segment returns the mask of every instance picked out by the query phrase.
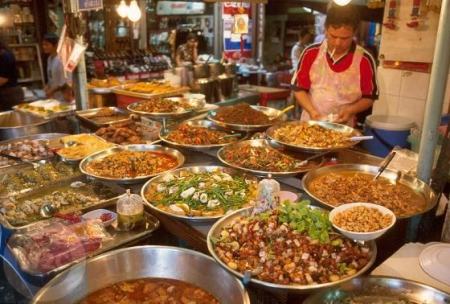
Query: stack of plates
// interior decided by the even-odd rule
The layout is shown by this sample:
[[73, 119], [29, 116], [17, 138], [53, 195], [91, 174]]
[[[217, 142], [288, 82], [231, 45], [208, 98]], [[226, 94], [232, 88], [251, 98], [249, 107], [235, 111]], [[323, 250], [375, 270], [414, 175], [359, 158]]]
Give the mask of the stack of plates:
[[426, 273], [435, 279], [450, 286], [450, 244], [440, 243], [438, 244], [430, 245], [423, 250], [419, 257], [419, 261], [422, 268]]

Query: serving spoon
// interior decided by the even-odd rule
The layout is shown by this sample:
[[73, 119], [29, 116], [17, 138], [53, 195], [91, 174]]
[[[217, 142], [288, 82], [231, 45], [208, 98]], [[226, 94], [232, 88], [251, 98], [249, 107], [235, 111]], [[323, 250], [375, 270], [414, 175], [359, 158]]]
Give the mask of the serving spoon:
[[44, 218], [49, 218], [51, 217], [58, 212], [58, 208], [53, 204], [48, 202], [41, 205], [41, 206], [39, 211], [41, 216]]
[[395, 151], [391, 151], [391, 152], [384, 160], [379, 169], [377, 173], [374, 177], [372, 181], [376, 181], [378, 178], [385, 170], [393, 159], [396, 154], [396, 152]]
[[275, 120], [279, 118], [284, 114], [288, 112], [293, 109], [294, 109], [295, 105], [291, 105], [287, 107], [282, 110], [275, 116], [270, 117], [269, 120], [271, 121]]

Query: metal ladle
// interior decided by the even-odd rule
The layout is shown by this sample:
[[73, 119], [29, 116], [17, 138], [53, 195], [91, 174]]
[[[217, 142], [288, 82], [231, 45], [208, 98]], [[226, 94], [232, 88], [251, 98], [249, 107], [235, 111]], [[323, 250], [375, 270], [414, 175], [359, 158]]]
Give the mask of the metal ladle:
[[50, 218], [54, 216], [58, 211], [58, 209], [54, 204], [50, 203], [43, 203], [45, 204], [41, 205], [40, 210], [39, 209], [40, 215], [44, 218]]

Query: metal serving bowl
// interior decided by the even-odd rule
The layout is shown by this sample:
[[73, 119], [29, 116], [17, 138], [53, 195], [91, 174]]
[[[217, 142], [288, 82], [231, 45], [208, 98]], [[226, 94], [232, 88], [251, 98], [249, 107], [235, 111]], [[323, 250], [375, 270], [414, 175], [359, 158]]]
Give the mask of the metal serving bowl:
[[157, 145], [135, 144], [137, 145], [132, 145], [118, 146], [114, 147], [92, 154], [88, 156], [82, 160], [79, 166], [80, 170], [82, 173], [100, 180], [119, 183], [124, 184], [133, 184], [142, 182], [154, 176], [164, 173], [165, 172], [161, 172], [145, 176], [141, 176], [130, 178], [114, 178], [96, 175], [89, 172], [86, 169], [89, 163], [95, 160], [98, 160], [121, 151], [147, 151], [163, 153], [172, 156], [176, 158], [178, 163], [177, 166], [166, 171], [170, 171], [176, 169], [180, 167], [184, 164], [185, 159], [182, 153], [177, 150]]
[[[164, 129], [162, 128], [159, 135], [161, 140], [168, 144], [177, 148], [183, 148], [196, 151], [208, 150], [209, 149], [220, 148], [231, 143], [216, 144], [202, 145], [195, 145], [178, 143], [170, 140], [167, 137], [172, 131], [176, 129], [179, 125]], [[193, 127], [199, 127], [206, 128], [212, 130], [218, 130], [223, 131], [229, 134], [229, 135], [236, 134], [236, 132], [228, 130], [216, 125], [212, 122], [207, 120], [192, 120], [181, 123]], [[240, 140], [247, 137], [247, 133], [241, 131], [241, 135], [236, 137]]]
[[[310, 185], [313, 180], [321, 176], [332, 173], [349, 172], [356, 172], [368, 174], [375, 176], [379, 169], [379, 167], [375, 166], [359, 164], [342, 164], [340, 165], [328, 166], [309, 171], [302, 179], [302, 187], [309, 196], [322, 205], [331, 208], [337, 207], [336, 206], [320, 199], [310, 190]], [[422, 196], [425, 202], [426, 206], [423, 210], [415, 214], [404, 216], [397, 216], [397, 219], [408, 218], [424, 213], [432, 209], [436, 205], [437, 201], [436, 195], [429, 185], [414, 177], [407, 175], [399, 174], [399, 171], [397, 171], [386, 169], [381, 176], [390, 180], [394, 183], [400, 183], [408, 187]]]
[[[238, 150], [248, 146], [255, 147], [268, 147], [274, 149], [276, 149], [271, 146], [269, 141], [264, 139], [254, 139], [250, 140], [246, 140], [230, 144], [223, 147], [217, 152], [217, 156], [220, 161], [224, 164], [233, 168], [245, 171], [258, 176], [268, 176], [269, 174], [273, 177], [283, 177], [294, 176], [300, 173], [308, 171], [318, 167], [323, 163], [324, 159], [323, 157], [309, 161], [303, 166], [293, 171], [279, 172], [268, 171], [264, 171], [256, 170], [235, 165], [231, 163], [225, 158], [225, 154], [228, 149], [234, 149]], [[288, 155], [295, 158], [300, 162], [307, 158], [303, 155]]]
[[[217, 125], [229, 129], [239, 131], [251, 132], [256, 131], [261, 131], [265, 130], [274, 124], [278, 123], [287, 119], [287, 115], [285, 114], [280, 115], [281, 111], [280, 110], [268, 107], [251, 105], [251, 108], [262, 112], [270, 118], [275, 118], [269, 124], [259, 125], [253, 125], [233, 124], [220, 121], [216, 119], [217, 111], [209, 111], [207, 118], [213, 122]], [[275, 117], [279, 117], [276, 120]]]
[[19, 111], [8, 111], [0, 113], [0, 140], [5, 140], [35, 134], [52, 132], [53, 126], [53, 121], [47, 119], [41, 118], [31, 114], [18, 112]]
[[315, 147], [303, 145], [298, 145], [283, 141], [279, 140], [275, 137], [275, 132], [279, 129], [290, 125], [293, 126], [301, 124], [318, 125], [324, 128], [332, 130], [353, 136], [359, 136], [362, 134], [360, 132], [351, 127], [346, 125], [328, 122], [322, 121], [309, 121], [305, 122], [297, 121], [288, 122], [280, 123], [269, 128], [266, 132], [267, 136], [272, 140], [277, 143], [289, 149], [297, 151], [308, 152], [322, 152], [349, 148], [359, 143], [359, 141], [350, 141], [345, 143], [345, 144], [333, 147]]
[[[187, 116], [193, 112], [200, 110], [205, 106], [205, 102], [201, 100], [195, 100], [193, 99], [188, 102], [192, 105], [192, 109], [184, 109], [183, 111], [171, 112], [149, 112], [137, 110], [135, 109], [138, 104], [147, 101], [140, 101], [132, 103], [127, 106], [127, 110], [135, 114], [136, 114], [152, 118], [161, 119], [166, 118], [179, 119], [183, 117]], [[166, 99], [176, 102], [187, 98], [181, 97], [166, 97]]]
[[349, 299], [359, 300], [359, 303], [409, 303], [413, 304], [432, 303], [450, 303], [450, 295], [436, 289], [420, 283], [408, 280], [390, 277], [376, 276], [370, 276], [368, 277], [361, 277], [348, 281], [333, 288], [327, 289], [309, 297], [304, 303], [309, 304], [323, 303], [324, 304], [339, 304], [350, 303]]
[[253, 180], [256, 182], [258, 180], [253, 176], [249, 175], [234, 169], [220, 166], [195, 166], [191, 167], [181, 168], [162, 175], [160, 175], [151, 179], [145, 184], [141, 190], [141, 195], [147, 205], [152, 209], [160, 213], [179, 219], [191, 222], [213, 222], [225, 215], [207, 216], [188, 216], [178, 215], [173, 213], [167, 212], [158, 208], [144, 196], [147, 190], [152, 184], [158, 183], [163, 180], [166, 174], [171, 174], [175, 176], [179, 176], [181, 172], [191, 172], [195, 173], [206, 172], [212, 172], [218, 170], [229, 174], [234, 177], [235, 176], [245, 176], [245, 178]]
[[[339, 284], [361, 275], [371, 267], [375, 261], [377, 252], [377, 248], [374, 241], [370, 241], [366, 243], [370, 248], [371, 257], [368, 263], [364, 267], [354, 274], [338, 281], [320, 284], [310, 285], [287, 285], [272, 283], [254, 278], [250, 278], [250, 282], [257, 286], [273, 291], [279, 291], [291, 293], [308, 293]], [[219, 258], [215, 251], [213, 240], [220, 238], [220, 233], [222, 229], [241, 217], [249, 217], [253, 208], [242, 209], [225, 216], [214, 224], [207, 235], [207, 244], [209, 252], [220, 265], [239, 278], [244, 280], [244, 274], [234, 270]], [[311, 207], [314, 208], [322, 209], [318, 207]]]
[[60, 304], [77, 303], [91, 293], [100, 289], [122, 281], [144, 278], [162, 278], [179, 280], [193, 284], [206, 290], [218, 299], [220, 303], [250, 304], [249, 296], [240, 282], [216, 263], [213, 259], [201, 253], [186, 249], [163, 246], [140, 246], [116, 250], [96, 257], [67, 270], [58, 275], [45, 285], [35, 296], [31, 303], [49, 303]]

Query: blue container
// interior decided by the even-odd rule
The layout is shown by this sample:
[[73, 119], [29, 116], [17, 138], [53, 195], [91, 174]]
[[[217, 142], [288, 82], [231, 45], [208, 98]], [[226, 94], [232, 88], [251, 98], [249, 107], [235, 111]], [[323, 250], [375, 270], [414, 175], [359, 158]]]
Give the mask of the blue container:
[[374, 136], [374, 140], [368, 140], [363, 142], [363, 146], [367, 151], [376, 156], [385, 157], [394, 147], [398, 146], [402, 148], [409, 148], [408, 135], [409, 137], [411, 128], [415, 126], [415, 122], [408, 118], [398, 116], [376, 115], [371, 115], [366, 118], [364, 130], [364, 134], [370, 136]]

